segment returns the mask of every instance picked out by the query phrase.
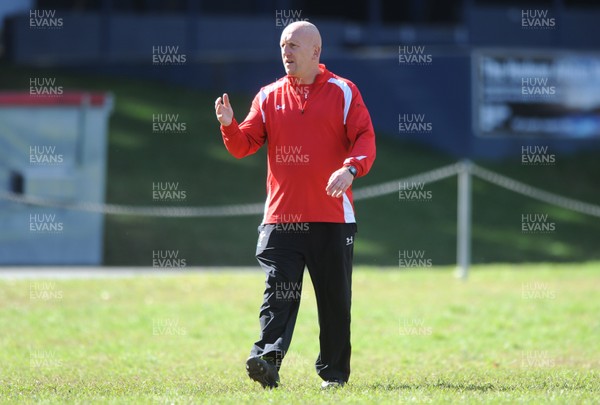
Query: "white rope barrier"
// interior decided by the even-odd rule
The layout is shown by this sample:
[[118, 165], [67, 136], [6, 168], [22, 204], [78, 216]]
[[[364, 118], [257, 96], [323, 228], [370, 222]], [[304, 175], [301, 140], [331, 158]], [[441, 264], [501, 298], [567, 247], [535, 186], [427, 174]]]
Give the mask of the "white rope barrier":
[[[68, 202], [7, 192], [0, 192], [0, 200], [8, 201], [21, 204], [112, 215], [121, 215], [155, 217], [230, 217], [262, 214], [264, 209], [264, 203], [242, 204], [201, 207], [178, 207], [134, 206], [115, 204], [106, 204], [83, 202]], [[592, 216], [600, 217], [600, 206], [587, 203], [545, 191], [475, 165], [471, 163], [468, 170], [475, 176], [498, 186], [543, 202]], [[400, 183], [418, 183], [429, 184], [458, 174], [463, 168], [463, 163], [459, 162], [453, 164], [404, 178], [358, 189], [354, 191], [354, 200], [364, 200], [398, 192], [400, 188]]]
[[506, 189], [523, 195], [546, 203], [564, 208], [573, 211], [593, 216], [600, 217], [600, 206], [587, 203], [542, 190], [540, 189], [488, 170], [474, 164], [471, 167], [471, 173], [479, 178]]
[[354, 201], [377, 197], [398, 192], [400, 183], [421, 183], [426, 184], [431, 183], [456, 175], [460, 168], [460, 163], [456, 163], [451, 165], [446, 166], [426, 172], [400, 179], [384, 183], [377, 185], [364, 187], [353, 192]]
[[115, 215], [143, 216], [148, 217], [227, 217], [262, 214], [264, 207], [264, 203], [231, 205], [207, 207], [176, 207], [132, 206], [113, 204], [103, 204], [84, 202], [79, 202], [71, 203], [31, 196], [25, 196], [13, 193], [1, 192], [0, 199], [27, 205], [64, 209], [96, 213]]

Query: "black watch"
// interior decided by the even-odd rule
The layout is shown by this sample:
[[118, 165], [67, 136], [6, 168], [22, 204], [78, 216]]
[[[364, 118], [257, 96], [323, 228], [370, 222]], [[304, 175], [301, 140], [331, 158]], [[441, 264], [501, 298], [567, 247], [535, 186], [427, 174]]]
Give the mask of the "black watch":
[[353, 177], [356, 177], [357, 173], [357, 169], [353, 166], [347, 166], [348, 171], [352, 174]]

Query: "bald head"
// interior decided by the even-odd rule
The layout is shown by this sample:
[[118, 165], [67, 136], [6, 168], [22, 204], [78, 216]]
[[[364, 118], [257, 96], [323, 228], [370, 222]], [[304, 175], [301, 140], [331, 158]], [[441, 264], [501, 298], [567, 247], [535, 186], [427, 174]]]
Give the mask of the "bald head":
[[300, 36], [304, 38], [309, 43], [314, 46], [316, 46], [320, 49], [322, 45], [321, 37], [319, 31], [315, 25], [307, 21], [298, 21], [290, 24], [286, 27], [282, 33], [282, 39], [287, 35], [291, 33], [296, 33]]
[[320, 34], [316, 26], [310, 22], [304, 21], [300, 21], [289, 24], [281, 34], [280, 45], [284, 67], [288, 75], [295, 77], [308, 84], [313, 82], [315, 76], [320, 72], [319, 68], [319, 64], [322, 42]]

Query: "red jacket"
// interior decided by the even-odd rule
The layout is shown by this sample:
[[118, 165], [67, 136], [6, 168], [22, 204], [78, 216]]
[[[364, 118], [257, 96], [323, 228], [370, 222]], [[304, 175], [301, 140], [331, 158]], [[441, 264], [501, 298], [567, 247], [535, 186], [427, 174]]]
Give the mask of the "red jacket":
[[367, 174], [375, 158], [375, 136], [369, 113], [356, 86], [348, 80], [335, 75], [320, 64], [321, 71], [312, 85], [297, 85], [294, 78], [287, 76], [261, 89], [254, 99], [249, 114], [239, 126], [235, 118], [229, 126], [220, 126], [224, 142], [228, 151], [238, 159], [254, 153], [267, 141], [268, 155], [267, 196], [262, 224], [275, 223], [310, 222], [354, 223], [355, 219], [351, 187], [340, 199], [328, 196], [325, 190], [331, 174], [344, 165], [354, 165], [357, 170], [357, 178]]

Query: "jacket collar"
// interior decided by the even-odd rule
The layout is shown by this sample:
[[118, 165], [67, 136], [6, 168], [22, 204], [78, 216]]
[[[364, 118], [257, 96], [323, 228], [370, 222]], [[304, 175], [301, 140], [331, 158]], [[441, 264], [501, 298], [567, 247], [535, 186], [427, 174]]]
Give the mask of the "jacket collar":
[[[324, 64], [319, 64], [320, 73], [316, 76], [314, 81], [313, 84], [321, 84], [325, 82], [330, 79], [333, 75], [332, 74], [326, 67]], [[286, 74], [286, 78], [289, 83], [291, 80], [291, 76], [287, 75]]]

